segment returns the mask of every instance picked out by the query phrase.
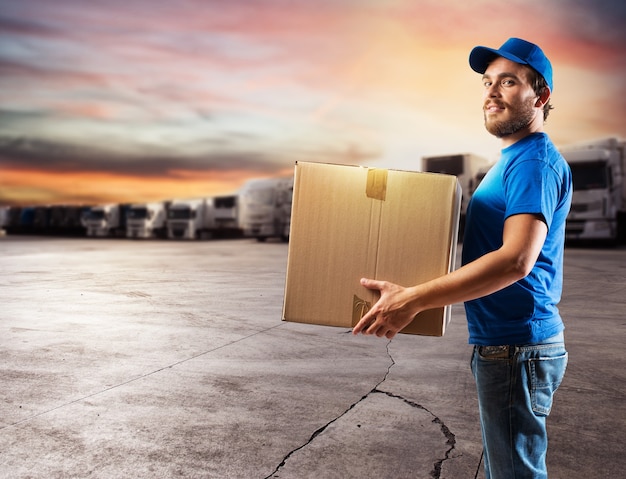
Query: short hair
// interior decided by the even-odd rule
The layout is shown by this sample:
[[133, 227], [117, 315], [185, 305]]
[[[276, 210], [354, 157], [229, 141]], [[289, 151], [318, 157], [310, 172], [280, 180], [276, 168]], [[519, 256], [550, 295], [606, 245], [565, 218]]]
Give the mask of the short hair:
[[[531, 67], [528, 67], [529, 75], [528, 79], [530, 84], [534, 91], [537, 96], [541, 96], [545, 89], [549, 88], [547, 83], [545, 79], [541, 74]], [[550, 111], [554, 108], [550, 102], [549, 98], [545, 105], [544, 105], [543, 109], [544, 123], [547, 119]]]

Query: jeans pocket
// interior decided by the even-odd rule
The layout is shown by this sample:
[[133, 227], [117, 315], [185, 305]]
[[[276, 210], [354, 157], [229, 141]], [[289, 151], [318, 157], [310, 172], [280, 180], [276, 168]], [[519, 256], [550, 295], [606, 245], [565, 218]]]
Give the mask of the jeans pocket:
[[561, 383], [567, 365], [568, 357], [567, 353], [554, 357], [549, 357], [529, 358], [528, 363], [530, 382], [530, 393], [532, 409], [537, 416], [548, 416], [552, 407], [553, 395]]

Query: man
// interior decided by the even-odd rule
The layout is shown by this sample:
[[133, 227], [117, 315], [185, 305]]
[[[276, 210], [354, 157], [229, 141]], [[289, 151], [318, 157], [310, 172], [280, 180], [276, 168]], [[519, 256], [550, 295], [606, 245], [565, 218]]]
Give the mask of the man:
[[473, 49], [469, 58], [471, 68], [482, 75], [484, 89], [484, 118], [486, 129], [501, 140], [502, 156], [484, 178], [469, 203], [461, 267], [453, 272], [425, 283], [409, 287], [363, 278], [361, 284], [380, 293], [380, 299], [352, 330], [354, 334], [362, 333], [391, 339], [421, 311], [463, 301], [465, 305], [470, 343], [474, 345], [471, 367], [476, 381], [484, 449], [486, 479], [547, 478], [545, 459], [547, 448], [546, 418], [550, 411], [553, 393], [561, 382], [568, 361], [563, 336], [564, 327], [557, 306], [561, 297], [565, 222], [571, 202], [571, 171], [542, 128], [551, 107], [549, 101], [553, 86], [551, 63], [539, 47], [524, 40], [511, 37], [499, 50], [479, 46]]

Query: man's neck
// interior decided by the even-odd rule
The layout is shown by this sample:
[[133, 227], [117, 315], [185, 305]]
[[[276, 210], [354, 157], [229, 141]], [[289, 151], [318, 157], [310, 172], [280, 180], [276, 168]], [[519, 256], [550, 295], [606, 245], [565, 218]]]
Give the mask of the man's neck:
[[541, 122], [537, 121], [537, 117], [535, 120], [525, 128], [514, 133], [501, 138], [501, 143], [502, 149], [506, 148], [512, 145], [526, 137], [535, 133], [539, 133], [543, 132], [543, 118], [541, 118]]

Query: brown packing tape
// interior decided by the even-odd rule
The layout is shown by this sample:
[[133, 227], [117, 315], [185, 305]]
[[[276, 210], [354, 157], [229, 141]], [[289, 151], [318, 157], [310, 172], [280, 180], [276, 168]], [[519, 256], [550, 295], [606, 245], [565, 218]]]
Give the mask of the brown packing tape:
[[357, 324], [364, 315], [368, 312], [372, 305], [367, 301], [362, 299], [355, 295], [353, 297], [352, 325], [353, 327]]
[[386, 197], [387, 181], [387, 169], [377, 169], [373, 168], [368, 170], [367, 178], [366, 193], [367, 197], [379, 200], [384, 201]]

